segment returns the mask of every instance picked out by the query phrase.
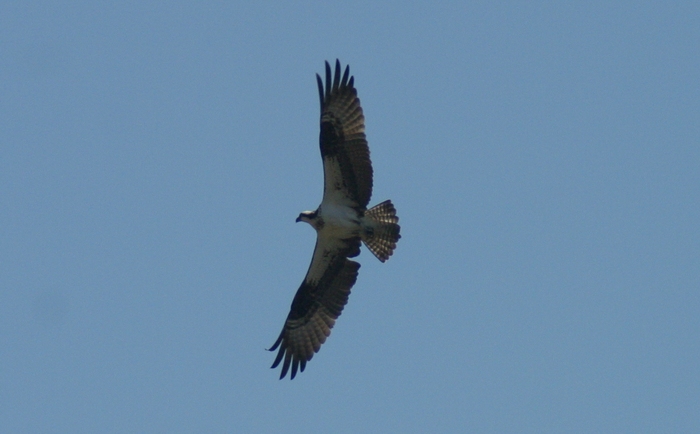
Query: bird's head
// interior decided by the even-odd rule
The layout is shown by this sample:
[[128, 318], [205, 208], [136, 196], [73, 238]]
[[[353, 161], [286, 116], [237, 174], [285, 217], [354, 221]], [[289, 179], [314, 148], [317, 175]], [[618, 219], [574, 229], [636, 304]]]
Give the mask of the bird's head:
[[314, 222], [316, 219], [318, 215], [317, 211], [305, 211], [301, 213], [300, 213], [296, 220], [296, 222], [300, 222], [301, 221], [306, 222], [314, 226]]

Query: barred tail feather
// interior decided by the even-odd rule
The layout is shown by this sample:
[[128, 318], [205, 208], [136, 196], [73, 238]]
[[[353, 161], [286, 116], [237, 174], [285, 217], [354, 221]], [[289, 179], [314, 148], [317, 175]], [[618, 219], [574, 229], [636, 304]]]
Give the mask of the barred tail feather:
[[396, 215], [396, 211], [390, 200], [387, 200], [366, 211], [362, 240], [368, 248], [381, 262], [385, 262], [392, 254], [400, 237], [400, 226], [397, 224], [399, 219]]

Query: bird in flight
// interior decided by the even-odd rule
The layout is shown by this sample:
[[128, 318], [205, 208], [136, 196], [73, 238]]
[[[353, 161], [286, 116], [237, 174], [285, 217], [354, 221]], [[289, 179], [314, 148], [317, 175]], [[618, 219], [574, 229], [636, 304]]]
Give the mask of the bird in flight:
[[360, 264], [350, 259], [359, 255], [362, 242], [383, 263], [392, 255], [400, 236], [400, 228], [393, 203], [387, 200], [367, 210], [373, 188], [373, 172], [365, 131], [364, 116], [354, 84], [354, 77], [350, 76], [348, 65], [341, 76], [340, 61], [336, 60], [333, 78], [330, 65], [325, 62], [325, 86], [320, 76], [316, 74], [320, 99], [320, 147], [324, 172], [324, 191], [321, 205], [314, 211], [303, 211], [295, 221], [309, 223], [317, 231], [317, 239], [310, 266], [304, 279], [296, 293], [282, 331], [269, 351], [279, 350], [271, 368], [275, 368], [282, 363], [280, 379], [284, 378], [291, 367], [291, 379], [295, 378], [297, 371], [303, 372], [307, 363], [325, 342], [348, 300], [351, 288], [356, 281]]

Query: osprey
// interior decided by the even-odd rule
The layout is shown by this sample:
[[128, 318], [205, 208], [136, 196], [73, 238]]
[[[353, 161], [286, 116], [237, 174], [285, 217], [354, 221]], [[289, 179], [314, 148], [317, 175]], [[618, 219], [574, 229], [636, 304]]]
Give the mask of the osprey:
[[303, 211], [295, 221], [308, 223], [317, 231], [317, 240], [309, 269], [292, 302], [290, 311], [280, 335], [269, 351], [279, 350], [271, 368], [275, 368], [283, 361], [280, 379], [284, 378], [291, 367], [291, 380], [295, 377], [298, 370], [303, 372], [307, 363], [325, 342], [348, 300], [351, 288], [355, 284], [360, 264], [347, 258], [359, 256], [361, 241], [382, 263], [392, 255], [400, 236], [400, 228], [393, 203], [387, 200], [367, 210], [372, 192], [373, 174], [365, 132], [364, 117], [354, 84], [354, 77], [349, 77], [349, 65], [345, 69], [341, 79], [340, 61], [336, 60], [334, 77], [331, 82], [331, 66], [325, 62], [325, 90], [321, 77], [317, 74], [321, 110], [320, 123], [320, 147], [324, 171], [324, 191], [321, 205], [314, 211]]

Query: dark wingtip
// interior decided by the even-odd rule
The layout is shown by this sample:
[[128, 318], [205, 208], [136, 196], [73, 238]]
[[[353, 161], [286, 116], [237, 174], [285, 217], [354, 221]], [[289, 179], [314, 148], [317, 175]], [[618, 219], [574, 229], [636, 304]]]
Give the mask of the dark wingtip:
[[349, 72], [349, 65], [346, 65], [346, 66], [341, 83], [341, 87], [346, 87], [348, 82]]
[[283, 354], [284, 356], [285, 351], [281, 349], [280, 350], [271, 367], [271, 369], [275, 369], [279, 364], [282, 359]]
[[279, 347], [278, 353], [270, 369], [275, 369], [280, 363], [285, 353], [285, 346], [283, 342], [283, 331], [277, 340], [273, 345], [268, 351], [275, 351]]
[[325, 82], [319, 74], [316, 74], [318, 88], [321, 107], [323, 111], [324, 104], [330, 97], [331, 93], [338, 91], [339, 88], [344, 88], [346, 87], [353, 88], [354, 84], [354, 77], [349, 75], [349, 65], [346, 66], [343, 72], [339, 59], [336, 59], [334, 73], [329, 62], [325, 60]]
[[296, 376], [299, 365], [299, 362], [295, 357], [292, 363], [292, 370], [290, 378], [290, 380], [293, 380], [295, 377]]
[[330, 65], [326, 60], [325, 65], [325, 73], [326, 83], [325, 96], [327, 100], [330, 97], [331, 89], [331, 69]]
[[341, 68], [340, 63], [338, 59], [336, 59], [335, 70], [333, 82], [333, 92], [337, 91], [340, 85], [340, 80]]
[[292, 356], [290, 352], [288, 351], [285, 356], [280, 377], [280, 380], [284, 378], [286, 375], [289, 369]]
[[283, 331], [272, 346], [266, 351], [275, 351], [277, 348], [281, 343], [283, 339], [283, 337], [284, 331]]
[[324, 104], [324, 94], [323, 83], [321, 78], [317, 73], [316, 75], [318, 88], [319, 92], [319, 96], [320, 100], [321, 110], [323, 110]]

